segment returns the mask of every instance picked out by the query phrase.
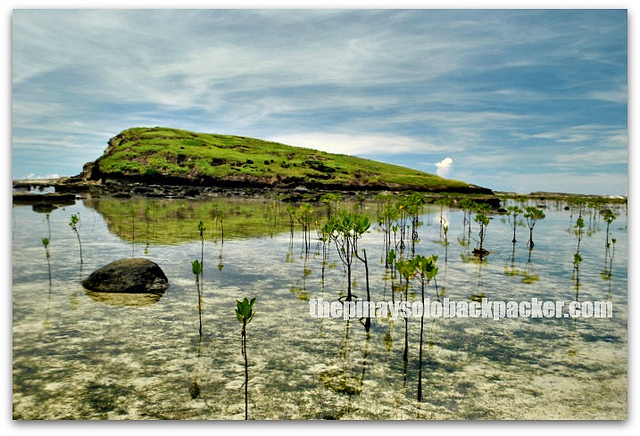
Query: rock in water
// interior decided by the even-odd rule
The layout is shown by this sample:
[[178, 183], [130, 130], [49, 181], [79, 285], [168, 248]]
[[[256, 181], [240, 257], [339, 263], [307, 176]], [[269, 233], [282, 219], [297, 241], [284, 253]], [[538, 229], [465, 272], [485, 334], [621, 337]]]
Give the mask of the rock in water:
[[87, 289], [98, 292], [137, 293], [162, 293], [168, 288], [169, 284], [168, 280], [165, 274], [157, 264], [145, 258], [127, 259], [117, 260], [95, 271], [84, 280], [81, 284]]

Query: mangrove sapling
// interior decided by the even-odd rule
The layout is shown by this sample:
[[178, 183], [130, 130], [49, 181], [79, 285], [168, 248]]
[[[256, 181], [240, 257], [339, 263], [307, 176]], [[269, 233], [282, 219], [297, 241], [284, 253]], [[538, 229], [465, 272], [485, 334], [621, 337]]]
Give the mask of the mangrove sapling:
[[466, 197], [460, 201], [458, 206], [463, 212], [463, 231], [462, 238], [457, 238], [461, 246], [467, 246], [470, 244], [471, 226], [471, 214], [475, 207], [475, 203], [471, 200]]
[[[425, 296], [424, 295], [425, 285], [428, 286], [432, 280], [435, 280], [439, 270], [439, 268], [435, 266], [438, 259], [438, 255], [432, 255], [428, 257], [418, 255], [412, 260], [415, 271], [420, 275], [421, 282], [422, 300], [424, 301]], [[440, 302], [440, 297], [438, 292], [437, 284], [435, 289], [436, 293], [436, 297]]]
[[574, 227], [574, 233], [577, 239], [577, 247], [576, 251], [579, 255], [583, 231], [585, 225], [584, 220], [581, 215], [579, 215], [576, 221], [576, 225]]
[[452, 202], [451, 198], [446, 195], [436, 200], [435, 204], [440, 206], [439, 219], [439, 229], [440, 241], [447, 237], [443, 235], [444, 229], [447, 223], [447, 218], [446, 220], [444, 212], [444, 208], [446, 205], [448, 209]]
[[202, 300], [200, 282], [200, 278], [202, 271], [202, 265], [199, 260], [195, 259], [192, 263], [192, 271], [195, 276], [196, 284], [198, 299], [199, 325], [199, 333], [202, 337]]
[[525, 211], [518, 206], [509, 206], [507, 209], [507, 215], [509, 223], [513, 230], [512, 244], [515, 244], [517, 242], [516, 237], [516, 229], [520, 222], [517, 217], [521, 216]]
[[615, 253], [615, 248], [616, 238], [612, 238], [611, 242], [607, 246], [605, 249], [605, 253], [604, 268], [601, 275], [604, 280], [610, 280], [612, 276], [612, 265]]
[[[363, 254], [361, 258], [357, 253], [356, 249], [355, 255], [360, 261], [364, 263], [365, 271], [366, 286], [367, 302], [370, 303], [371, 301], [370, 289], [369, 278], [369, 271], [367, 259], [366, 251], [363, 247], [362, 252]], [[365, 319], [364, 325], [367, 336], [368, 339], [370, 335], [371, 319], [368, 315]]]
[[303, 229], [304, 247], [305, 252], [308, 252], [309, 248], [310, 240], [310, 227], [312, 220], [313, 206], [307, 203], [305, 203], [300, 205], [296, 212], [296, 217], [302, 226]]
[[321, 284], [324, 288], [325, 275], [325, 271], [328, 261], [328, 250], [330, 234], [325, 233], [325, 227], [323, 226], [318, 230], [320, 241], [322, 245], [321, 280]]
[[577, 239], [577, 244], [576, 251], [573, 257], [573, 275], [576, 282], [575, 286], [576, 290], [576, 295], [575, 300], [578, 300], [579, 289], [580, 285], [579, 274], [579, 267], [583, 259], [580, 253], [580, 247], [585, 224], [581, 214], [577, 218], [574, 228], [574, 233]]
[[331, 219], [333, 215], [338, 209], [338, 205], [341, 199], [342, 195], [339, 193], [325, 193], [320, 197], [320, 201], [326, 205], [327, 209], [327, 219]]
[[525, 208], [525, 212], [523, 216], [525, 218], [527, 225], [529, 229], [529, 237], [528, 246], [530, 250], [534, 248], [533, 235], [533, 230], [537, 222], [538, 221], [545, 218], [545, 215], [543, 211], [537, 207], [532, 206], [528, 206]]
[[[420, 275], [421, 281], [421, 299], [423, 305], [425, 304], [425, 280], [427, 285], [428, 285], [430, 281], [435, 279], [439, 269], [435, 266], [438, 256], [433, 255], [427, 258], [423, 256], [418, 255], [412, 261], [415, 268]], [[419, 363], [418, 386], [418, 401], [422, 402], [422, 373], [423, 351], [424, 314], [425, 308], [423, 307], [423, 312], [421, 317], [419, 351]], [[439, 302], [440, 299], [436, 287], [436, 295]]]
[[404, 248], [403, 236], [405, 227], [409, 226], [405, 223], [409, 220], [411, 228], [411, 252], [413, 256], [415, 253], [415, 243], [419, 241], [419, 237], [417, 229], [420, 226], [419, 217], [422, 207], [424, 204], [424, 199], [419, 193], [412, 193], [399, 201], [397, 206], [401, 217], [401, 248]]
[[[405, 280], [405, 290], [404, 301], [408, 303], [408, 299], [409, 291], [408, 293], [410, 279], [415, 275], [415, 267], [413, 261], [409, 259], [404, 260], [400, 260], [396, 261], [396, 268], [397, 270]], [[405, 323], [405, 344], [403, 354], [403, 358], [404, 362], [408, 362], [408, 321], [409, 321], [407, 316], [403, 316]]]
[[71, 215], [69, 225], [72, 229], [76, 235], [78, 241], [79, 249], [80, 264], [82, 265], [83, 263], [82, 249], [82, 245], [80, 236], [78, 228], [78, 225], [80, 221], [79, 213], [77, 214], [73, 214]]
[[391, 204], [386, 204], [379, 215], [377, 219], [379, 228], [383, 231], [384, 239], [384, 244], [385, 268], [389, 265], [387, 258], [392, 245], [391, 238], [391, 232], [394, 226], [394, 223], [398, 217], [398, 209]]
[[604, 213], [604, 218], [607, 225], [606, 228], [606, 234], [605, 247], [608, 248], [609, 246], [609, 242], [610, 226], [611, 224], [616, 218], [612, 211], [607, 209]]
[[480, 230], [478, 234], [479, 238], [479, 247], [473, 250], [474, 254], [478, 256], [482, 263], [484, 256], [489, 253], [483, 247], [484, 240], [486, 235], [486, 230], [488, 225], [491, 219], [482, 212], [478, 212], [474, 218], [474, 219], [479, 225]]
[[333, 240], [340, 258], [347, 270], [347, 301], [351, 301], [354, 297], [352, 294], [352, 270], [353, 258], [356, 257], [357, 246], [357, 242], [370, 227], [370, 219], [366, 216], [354, 213], [349, 213], [341, 211], [326, 223], [323, 229], [323, 233], [327, 234]]
[[612, 273], [612, 265], [615, 253], [615, 250], [616, 238], [612, 238], [611, 247], [611, 254], [609, 257], [609, 277], [611, 277]]
[[580, 278], [579, 280], [579, 268], [582, 261], [582, 256], [578, 253], [574, 253], [573, 261], [575, 285], [576, 293], [574, 300], [577, 301], [579, 300]]
[[249, 300], [245, 297], [242, 301], [237, 300], [237, 306], [235, 310], [236, 316], [238, 320], [242, 325], [241, 336], [242, 355], [244, 359], [245, 379], [244, 387], [245, 405], [245, 420], [248, 420], [248, 383], [249, 379], [248, 370], [247, 339], [246, 326], [254, 319], [255, 314], [253, 307], [256, 301], [256, 297]]
[[52, 286], [52, 278], [49, 247], [50, 239], [46, 237], [42, 238], [42, 243], [45, 250], [48, 268], [48, 273], [49, 289], [48, 293], [45, 320], [43, 321], [43, 325], [44, 329], [48, 329], [50, 326], [49, 317], [51, 304]]
[[44, 237], [46, 238], [42, 238], [42, 243], [44, 247], [48, 266], [48, 272], [49, 284], [51, 287], [52, 283], [51, 265], [50, 263], [50, 254], [49, 250], [50, 238]]

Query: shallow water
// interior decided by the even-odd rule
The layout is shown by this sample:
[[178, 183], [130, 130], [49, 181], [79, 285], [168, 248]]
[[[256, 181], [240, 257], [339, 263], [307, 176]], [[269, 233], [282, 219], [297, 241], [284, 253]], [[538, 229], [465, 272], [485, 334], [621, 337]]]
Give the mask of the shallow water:
[[[330, 246], [323, 275], [322, 249], [314, 229], [308, 255], [303, 249], [303, 237], [298, 225], [291, 240], [285, 206], [264, 200], [201, 202], [111, 200], [109, 204], [92, 201], [54, 210], [50, 215], [50, 272], [41, 239], [49, 234], [46, 216], [24, 205], [13, 208], [13, 417], [21, 419], [244, 419], [244, 369], [240, 346], [240, 326], [234, 314], [235, 299], [257, 296], [256, 315], [248, 327], [249, 417], [253, 419], [625, 419], [627, 415], [627, 244], [626, 209], [618, 209], [610, 233], [616, 240], [610, 280], [601, 276], [605, 258], [605, 223], [599, 218], [592, 234], [582, 239], [578, 292], [572, 262], [577, 240], [570, 230], [570, 212], [551, 202], [534, 230], [535, 245], [530, 257], [526, 245], [527, 228], [518, 228], [518, 243], [511, 245], [511, 228], [496, 215], [488, 227], [484, 247], [492, 252], [481, 265], [465, 256], [469, 249], [456, 241], [463, 233], [463, 212], [453, 209], [445, 211], [450, 224], [447, 247], [440, 243], [439, 206], [424, 210], [416, 254], [439, 254], [437, 284], [450, 300], [470, 302], [472, 295], [484, 294], [490, 300], [574, 300], [612, 301], [613, 317], [604, 319], [588, 318], [453, 318], [425, 319], [422, 367], [423, 402], [417, 402], [420, 317], [408, 319], [408, 361], [403, 361], [405, 323], [402, 319], [373, 318], [370, 338], [358, 319], [311, 318], [308, 299], [337, 300], [346, 288], [344, 270], [334, 247]], [[162, 297], [136, 296], [125, 298], [85, 292], [79, 281], [95, 269], [115, 259], [131, 257], [147, 257], [162, 266], [172, 285]], [[383, 265], [383, 235], [375, 225], [359, 244], [368, 251], [372, 301], [392, 300], [391, 280]], [[198, 298], [190, 263], [202, 253], [196, 222], [205, 221], [202, 337], [199, 333]], [[72, 213], [79, 213], [84, 264], [80, 264], [77, 238], [67, 223]], [[355, 264], [354, 293], [363, 297], [365, 281], [363, 265]], [[227, 210], [225, 241], [213, 207]], [[420, 280], [412, 279], [410, 293], [419, 298]], [[189, 392], [195, 381], [201, 391], [195, 399]], [[376, 204], [369, 204], [364, 210], [375, 218]], [[435, 299], [433, 283], [427, 289], [427, 295]], [[128, 213], [134, 207], [138, 221]], [[158, 217], [158, 206], [167, 213]]]

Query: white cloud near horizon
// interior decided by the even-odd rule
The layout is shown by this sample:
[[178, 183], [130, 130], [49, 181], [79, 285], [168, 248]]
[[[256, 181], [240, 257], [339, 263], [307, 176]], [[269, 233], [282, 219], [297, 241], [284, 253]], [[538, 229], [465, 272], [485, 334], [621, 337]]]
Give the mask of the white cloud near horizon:
[[443, 177], [447, 177], [450, 171], [453, 164], [453, 159], [449, 158], [451, 157], [447, 157], [433, 165], [435, 165], [436, 166], [437, 170], [437, 175]]

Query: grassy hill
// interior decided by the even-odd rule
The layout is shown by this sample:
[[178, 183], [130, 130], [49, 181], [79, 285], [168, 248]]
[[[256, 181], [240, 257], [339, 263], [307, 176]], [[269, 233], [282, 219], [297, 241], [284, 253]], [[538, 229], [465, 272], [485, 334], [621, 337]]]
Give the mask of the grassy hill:
[[124, 131], [112, 138], [102, 157], [86, 165], [83, 174], [84, 179], [133, 179], [157, 182], [181, 180], [189, 184], [206, 184], [267, 185], [283, 187], [300, 185], [331, 189], [345, 188], [435, 191], [473, 191], [479, 188], [460, 181], [444, 179], [438, 176], [399, 166], [341, 154], [334, 154], [246, 137], [199, 133], [162, 127], [148, 128], [132, 128]]

